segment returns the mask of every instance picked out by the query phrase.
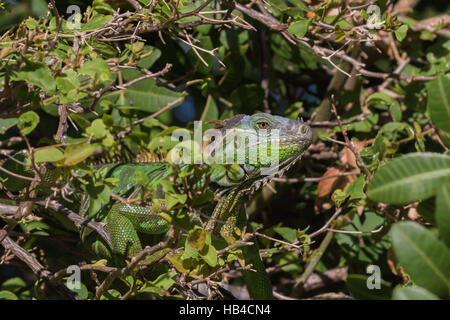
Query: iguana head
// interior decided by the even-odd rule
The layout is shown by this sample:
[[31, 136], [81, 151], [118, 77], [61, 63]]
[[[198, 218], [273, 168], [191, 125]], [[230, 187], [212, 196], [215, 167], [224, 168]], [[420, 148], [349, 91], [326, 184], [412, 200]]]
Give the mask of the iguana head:
[[312, 133], [310, 127], [301, 120], [295, 120], [263, 113], [259, 113], [250, 116], [240, 114], [226, 120], [218, 122], [218, 126], [213, 130], [207, 131], [203, 137], [204, 144], [203, 153], [209, 156], [216, 163], [225, 164], [227, 170], [217, 170], [211, 180], [224, 187], [229, 187], [243, 184], [250, 186], [253, 190], [266, 183], [276, 175], [280, 176], [300, 158], [312, 142]]

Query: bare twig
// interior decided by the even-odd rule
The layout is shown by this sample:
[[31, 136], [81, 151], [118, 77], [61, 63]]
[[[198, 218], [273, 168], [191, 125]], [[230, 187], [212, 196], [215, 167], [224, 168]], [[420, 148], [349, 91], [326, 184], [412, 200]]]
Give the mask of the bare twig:
[[164, 107], [158, 111], [146, 117], [140, 119], [133, 122], [131, 126], [128, 127], [124, 130], [118, 133], [118, 137], [122, 138], [124, 137], [131, 132], [133, 126], [135, 126], [145, 121], [146, 120], [154, 118], [169, 110], [177, 105], [183, 101], [187, 95], [186, 93], [183, 93], [183, 95], [177, 99], [169, 103]]
[[83, 226], [90, 227], [88, 228], [95, 230], [110, 246], [111, 244], [109, 235], [105, 229], [103, 224], [98, 222], [92, 221], [84, 218], [67, 208], [55, 201], [36, 201], [35, 203], [40, 206], [44, 207], [48, 207], [54, 210], [67, 216], [70, 220], [74, 222], [77, 227], [80, 228]]
[[66, 287], [58, 283], [54, 283], [50, 281], [52, 275], [50, 271], [45, 268], [35, 257], [12, 240], [9, 236], [5, 236], [1, 242], [4, 248], [11, 251], [14, 255], [26, 264], [38, 277], [43, 279], [51, 284], [59, 292], [63, 295], [72, 299], [77, 299], [77, 294], [71, 291]]
[[294, 178], [276, 178], [276, 177], [271, 180], [284, 183], [289, 183], [310, 182], [319, 182], [323, 180], [339, 177], [346, 176], [354, 175], [358, 175], [361, 173], [359, 172], [345, 172], [343, 173], [326, 176], [318, 177], [314, 177]]
[[332, 95], [331, 98], [331, 102], [332, 110], [335, 115], [337, 119], [338, 124], [342, 134], [343, 134], [347, 147], [349, 148], [358, 160], [363, 168], [364, 171], [366, 175], [366, 179], [371, 179], [372, 175], [362, 159], [359, 153], [356, 149], [353, 143], [348, 137], [347, 133], [341, 122], [340, 117], [337, 112], [334, 100], [334, 95]]
[[[313, 122], [307, 123], [310, 127], [317, 128], [333, 128], [339, 125], [338, 122], [326, 121], [321, 121], [319, 122]], [[346, 125], [361, 121], [362, 121], [371, 113], [367, 110], [363, 112], [360, 115], [355, 118], [350, 120], [342, 121], [341, 122], [342, 125]]]

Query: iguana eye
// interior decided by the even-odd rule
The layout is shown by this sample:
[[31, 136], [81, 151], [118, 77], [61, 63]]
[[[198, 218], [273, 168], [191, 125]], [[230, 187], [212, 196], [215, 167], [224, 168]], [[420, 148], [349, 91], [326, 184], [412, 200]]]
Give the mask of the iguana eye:
[[269, 127], [269, 123], [265, 121], [261, 121], [257, 122], [257, 125], [259, 129], [268, 129]]

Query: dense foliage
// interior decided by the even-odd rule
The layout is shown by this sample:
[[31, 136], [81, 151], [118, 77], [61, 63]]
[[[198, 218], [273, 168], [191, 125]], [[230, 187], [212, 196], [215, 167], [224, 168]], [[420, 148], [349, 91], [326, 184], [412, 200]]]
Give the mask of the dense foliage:
[[[75, 290], [79, 299], [125, 299], [246, 298], [245, 287], [237, 271], [243, 268], [241, 246], [256, 237], [277, 298], [448, 299], [450, 295], [450, 33], [449, 5], [444, 1], [273, 0], [261, 1], [175, 1], [141, 0], [117, 1], [95, 0], [91, 2], [30, 0], [26, 1], [0, 1], [0, 237], [0, 299], [28, 299], [73, 298], [74, 294], [65, 287], [73, 265], [81, 267], [81, 287]], [[162, 186], [166, 193], [163, 214], [180, 233], [171, 253], [150, 267], [119, 266], [108, 260], [95, 257], [86, 247], [81, 236], [94, 213], [111, 201], [122, 201], [110, 191], [119, 181], [104, 176], [96, 169], [101, 162], [165, 161], [175, 144], [170, 135], [177, 128], [193, 129], [193, 120], [202, 120], [204, 129], [215, 126], [207, 121], [225, 119], [240, 113], [250, 114], [264, 112], [295, 118], [300, 115], [314, 130], [314, 143], [296, 166], [251, 196], [245, 210], [257, 232], [242, 234], [242, 241], [232, 248], [218, 245], [204, 229], [215, 195], [207, 188], [210, 166], [190, 166], [175, 170], [176, 177]], [[89, 200], [85, 218], [63, 210], [85, 191]], [[134, 177], [146, 193], [151, 195], [147, 177], [138, 174]], [[93, 219], [88, 227], [101, 234], [103, 224]], [[154, 239], [146, 249], [148, 254], [160, 239]], [[49, 182], [46, 178], [50, 169], [57, 176]]]

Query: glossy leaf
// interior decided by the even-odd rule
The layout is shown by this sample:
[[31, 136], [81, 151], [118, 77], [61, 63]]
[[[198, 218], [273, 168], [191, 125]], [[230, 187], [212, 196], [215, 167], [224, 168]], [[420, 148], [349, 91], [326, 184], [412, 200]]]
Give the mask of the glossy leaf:
[[405, 24], [404, 24], [398, 28], [394, 31], [395, 35], [398, 41], [403, 41], [407, 34], [408, 28], [409, 27]]
[[49, 68], [44, 64], [35, 62], [25, 59], [26, 66], [19, 70], [11, 72], [11, 79], [17, 81], [22, 80], [42, 88], [43, 89], [50, 92], [56, 89], [56, 83], [52, 74]]
[[59, 149], [55, 147], [51, 148], [49, 148], [38, 150], [34, 153], [34, 160], [36, 163], [47, 162], [56, 162], [62, 160], [64, 157], [64, 153]]
[[108, 81], [111, 80], [112, 76], [111, 72], [109, 69], [107, 62], [105, 60], [98, 58], [94, 58], [96, 59], [86, 61], [78, 71], [81, 74], [85, 74], [93, 77], [97, 74], [98, 78], [104, 81]]
[[83, 144], [79, 144], [67, 147], [64, 153], [64, 160], [63, 164], [66, 166], [71, 166], [76, 164], [84, 160], [93, 154], [95, 150], [100, 149], [101, 145], [97, 143], [91, 144], [85, 143], [81, 143]]
[[435, 295], [432, 293], [421, 287], [404, 287], [398, 286], [394, 289], [393, 293], [393, 297], [391, 297], [395, 300], [438, 300], [439, 298]]
[[308, 30], [309, 25], [310, 25], [312, 20], [311, 19], [305, 20], [307, 19], [303, 20], [300, 20], [293, 23], [289, 26], [288, 31], [296, 36], [300, 38], [303, 38], [306, 34]]
[[414, 283], [426, 289], [444, 299], [448, 298], [450, 287], [450, 250], [443, 242], [439, 241], [433, 232], [413, 221], [396, 223], [391, 230], [392, 242], [395, 254], [400, 264], [411, 277]]
[[434, 125], [438, 128], [450, 133], [450, 79], [445, 76], [438, 76], [437, 78], [427, 83], [426, 85], [428, 93], [427, 104], [428, 111], [430, 112], [431, 119]]
[[204, 248], [206, 237], [206, 231], [200, 228], [196, 228], [190, 232], [188, 240], [191, 247], [196, 248], [194, 249], [200, 250]]
[[435, 218], [437, 225], [439, 229], [439, 233], [440, 237], [447, 245], [450, 249], [450, 182], [440, 187], [436, 197], [436, 205]]
[[176, 92], [162, 87], [158, 87], [153, 79], [147, 79], [134, 84], [128, 88], [125, 93], [126, 97], [133, 106], [133, 108], [139, 110], [149, 112], [155, 112], [159, 110], [169, 103], [175, 100], [181, 96], [181, 93]]
[[369, 198], [376, 201], [394, 204], [406, 204], [411, 202], [428, 198], [434, 195], [442, 184], [450, 181], [450, 156], [431, 153], [413, 153], [389, 161], [378, 169], [369, 184], [367, 193]]
[[16, 118], [9, 118], [5, 119], [0, 119], [0, 134], [4, 134], [7, 130], [17, 124], [18, 119]]
[[364, 275], [356, 274], [348, 274], [346, 284], [349, 290], [357, 299], [372, 300], [380, 300], [389, 299], [391, 295], [391, 291], [390, 284], [384, 281], [380, 281], [380, 289], [375, 288], [369, 289], [367, 285], [368, 280], [368, 276]]

